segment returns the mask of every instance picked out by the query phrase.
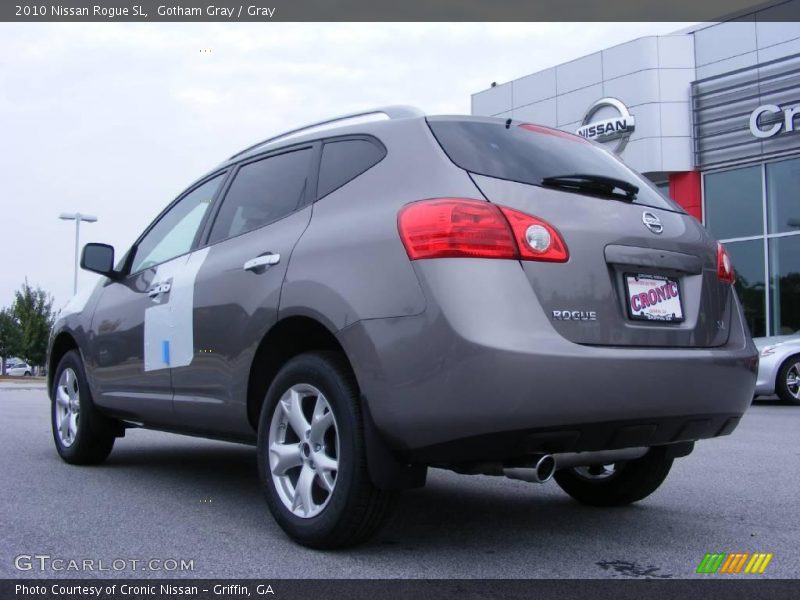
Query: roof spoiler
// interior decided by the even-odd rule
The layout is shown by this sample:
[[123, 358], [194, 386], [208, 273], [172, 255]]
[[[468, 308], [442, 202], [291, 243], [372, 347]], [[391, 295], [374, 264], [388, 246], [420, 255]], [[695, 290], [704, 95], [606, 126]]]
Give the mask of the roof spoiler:
[[294, 129], [284, 132], [278, 135], [264, 140], [250, 146], [230, 157], [230, 161], [257, 148], [267, 144], [299, 133], [314, 128], [335, 123], [341, 121], [374, 115], [384, 114], [390, 119], [396, 119], [420, 117], [425, 116], [425, 112], [412, 106], [398, 105], [389, 106], [351, 113], [313, 123]]

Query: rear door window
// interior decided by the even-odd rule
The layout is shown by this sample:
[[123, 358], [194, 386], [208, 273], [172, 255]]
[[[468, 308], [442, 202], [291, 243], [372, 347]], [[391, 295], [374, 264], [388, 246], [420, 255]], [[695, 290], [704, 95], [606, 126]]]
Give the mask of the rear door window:
[[294, 212], [301, 204], [307, 188], [312, 149], [309, 147], [269, 157], [243, 165], [236, 174], [225, 196], [210, 233], [209, 242], [211, 244], [251, 231], [276, 221]]
[[351, 181], [382, 160], [386, 153], [385, 149], [376, 141], [365, 139], [347, 139], [326, 142], [323, 147], [319, 173], [317, 197], [321, 198]]
[[616, 155], [600, 146], [576, 135], [542, 126], [516, 123], [508, 127], [500, 120], [468, 120], [457, 118], [428, 118], [429, 126], [448, 157], [458, 166], [472, 173], [534, 185], [542, 185], [543, 179], [578, 174], [592, 174], [623, 180], [639, 187], [635, 203], [680, 212], [685, 212], [676, 203], [662, 195], [651, 183], [624, 164]]

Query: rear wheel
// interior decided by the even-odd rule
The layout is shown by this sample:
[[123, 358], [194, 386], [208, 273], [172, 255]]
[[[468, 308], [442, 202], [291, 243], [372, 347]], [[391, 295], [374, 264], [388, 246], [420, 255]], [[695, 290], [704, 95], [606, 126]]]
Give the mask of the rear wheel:
[[97, 464], [103, 462], [111, 452], [115, 439], [113, 423], [96, 409], [92, 401], [85, 375], [82, 361], [78, 352], [74, 350], [67, 353], [60, 362], [55, 373], [51, 407], [51, 420], [53, 435], [57, 451], [64, 461], [71, 464], [84, 465]]
[[558, 471], [553, 475], [557, 483], [564, 491], [577, 501], [587, 505], [608, 507], [626, 505], [640, 500], [650, 495], [663, 483], [671, 468], [674, 459], [667, 458], [664, 449], [654, 448], [641, 458], [620, 463], [571, 468]]
[[349, 367], [339, 354], [330, 352], [302, 354], [292, 359], [281, 369], [269, 389], [261, 413], [258, 432], [259, 473], [269, 508], [276, 521], [292, 539], [305, 546], [328, 549], [351, 546], [369, 538], [382, 524], [394, 494], [376, 489], [367, 473], [366, 452], [357, 385]]
[[779, 370], [776, 382], [776, 392], [780, 399], [785, 403], [795, 405], [800, 405], [800, 355], [795, 355], [785, 361]]

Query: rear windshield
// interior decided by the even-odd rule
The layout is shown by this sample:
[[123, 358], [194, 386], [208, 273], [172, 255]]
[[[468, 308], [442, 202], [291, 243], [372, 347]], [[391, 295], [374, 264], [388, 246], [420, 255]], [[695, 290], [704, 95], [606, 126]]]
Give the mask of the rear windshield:
[[678, 212], [685, 212], [676, 203], [662, 195], [650, 182], [625, 165], [616, 155], [600, 146], [579, 136], [542, 126], [514, 123], [507, 128], [503, 121], [466, 120], [446, 117], [428, 119], [429, 125], [438, 141], [450, 159], [458, 166], [472, 173], [529, 184], [541, 185], [544, 178], [581, 174], [599, 175], [624, 180], [638, 187], [635, 203]]

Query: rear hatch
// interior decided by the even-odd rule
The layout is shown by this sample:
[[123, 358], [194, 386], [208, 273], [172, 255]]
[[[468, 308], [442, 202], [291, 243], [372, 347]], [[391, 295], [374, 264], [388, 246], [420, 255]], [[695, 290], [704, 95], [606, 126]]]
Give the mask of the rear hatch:
[[732, 308], [732, 287], [717, 277], [717, 244], [697, 221], [607, 150], [578, 136], [539, 126], [486, 119], [455, 117], [428, 118], [434, 135], [453, 162], [470, 173], [481, 193], [491, 202], [519, 210], [549, 222], [559, 232], [569, 251], [569, 260], [565, 263], [521, 261], [523, 270], [556, 331], [573, 342], [594, 345], [675, 347], [716, 347], [727, 342]]

